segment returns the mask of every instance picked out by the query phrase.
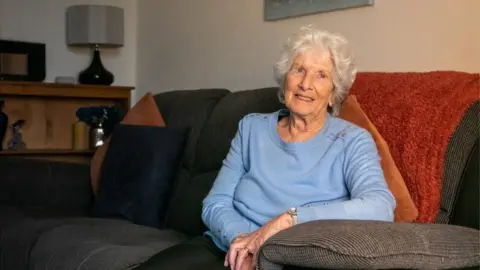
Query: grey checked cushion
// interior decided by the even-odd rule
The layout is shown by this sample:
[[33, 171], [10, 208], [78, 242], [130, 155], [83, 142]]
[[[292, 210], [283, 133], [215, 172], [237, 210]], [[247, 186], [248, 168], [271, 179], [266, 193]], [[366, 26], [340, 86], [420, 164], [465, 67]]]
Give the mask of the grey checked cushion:
[[327, 269], [449, 269], [476, 266], [480, 265], [480, 239], [478, 230], [464, 227], [442, 224], [393, 223], [377, 221], [350, 221], [333, 220], [329, 221], [316, 221], [300, 224], [277, 234], [264, 243], [257, 257], [257, 264], [260, 269], [282, 269], [283, 264], [304, 267]]

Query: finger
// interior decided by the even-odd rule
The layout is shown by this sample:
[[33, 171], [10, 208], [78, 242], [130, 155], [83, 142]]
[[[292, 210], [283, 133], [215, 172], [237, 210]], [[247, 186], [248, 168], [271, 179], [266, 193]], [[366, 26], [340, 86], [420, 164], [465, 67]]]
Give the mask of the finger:
[[231, 267], [231, 269], [234, 269], [235, 265], [235, 261], [238, 255], [238, 248], [234, 247], [231, 247], [229, 251], [228, 259], [228, 263]]
[[252, 258], [251, 262], [250, 267], [249, 269], [251, 270], [255, 270], [256, 268], [256, 255], [254, 254], [252, 254]]
[[251, 267], [252, 255], [250, 254], [249, 253], [243, 264], [241, 268], [241, 270], [251, 270]]
[[248, 255], [246, 259], [245, 260], [242, 265], [241, 270], [250, 270], [250, 265], [252, 258], [252, 256]]
[[256, 268], [255, 260], [252, 260], [249, 270], [255, 270]]
[[244, 248], [237, 253], [237, 256], [234, 269], [237, 270], [241, 270], [242, 268], [242, 266], [249, 254]]
[[230, 251], [230, 249], [229, 249], [226, 254], [224, 261], [224, 266], [227, 267], [228, 267], [229, 264], [228, 259]]

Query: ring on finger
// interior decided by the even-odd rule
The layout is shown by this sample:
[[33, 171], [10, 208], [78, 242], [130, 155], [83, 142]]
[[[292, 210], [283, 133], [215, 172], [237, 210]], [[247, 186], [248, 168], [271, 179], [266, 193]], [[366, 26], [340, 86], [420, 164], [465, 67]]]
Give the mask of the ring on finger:
[[248, 253], [246, 254], [250, 254], [251, 253], [249, 249], [246, 247], [244, 247], [244, 250]]

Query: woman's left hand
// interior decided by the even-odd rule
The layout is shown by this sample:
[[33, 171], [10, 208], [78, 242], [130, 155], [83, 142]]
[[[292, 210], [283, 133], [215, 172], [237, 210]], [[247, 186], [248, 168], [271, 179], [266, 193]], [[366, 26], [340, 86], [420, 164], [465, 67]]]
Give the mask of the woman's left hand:
[[292, 221], [290, 215], [286, 214], [283, 214], [273, 219], [256, 231], [236, 241], [232, 242], [225, 258], [225, 264], [226, 266], [230, 265], [232, 269], [236, 270], [245, 269], [245, 263], [251, 263], [251, 269], [254, 269], [254, 265], [255, 261], [246, 260], [250, 255], [254, 258], [260, 247], [266, 240], [280, 231], [292, 226]]

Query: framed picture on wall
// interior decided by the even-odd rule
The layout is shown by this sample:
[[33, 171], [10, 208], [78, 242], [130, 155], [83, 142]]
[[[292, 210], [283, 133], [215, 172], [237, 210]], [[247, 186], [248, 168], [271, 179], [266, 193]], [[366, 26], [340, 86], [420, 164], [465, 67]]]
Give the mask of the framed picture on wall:
[[266, 21], [270, 21], [311, 14], [323, 12], [328, 12], [338, 10], [368, 6], [373, 6], [375, 0], [264, 0], [264, 17]]

